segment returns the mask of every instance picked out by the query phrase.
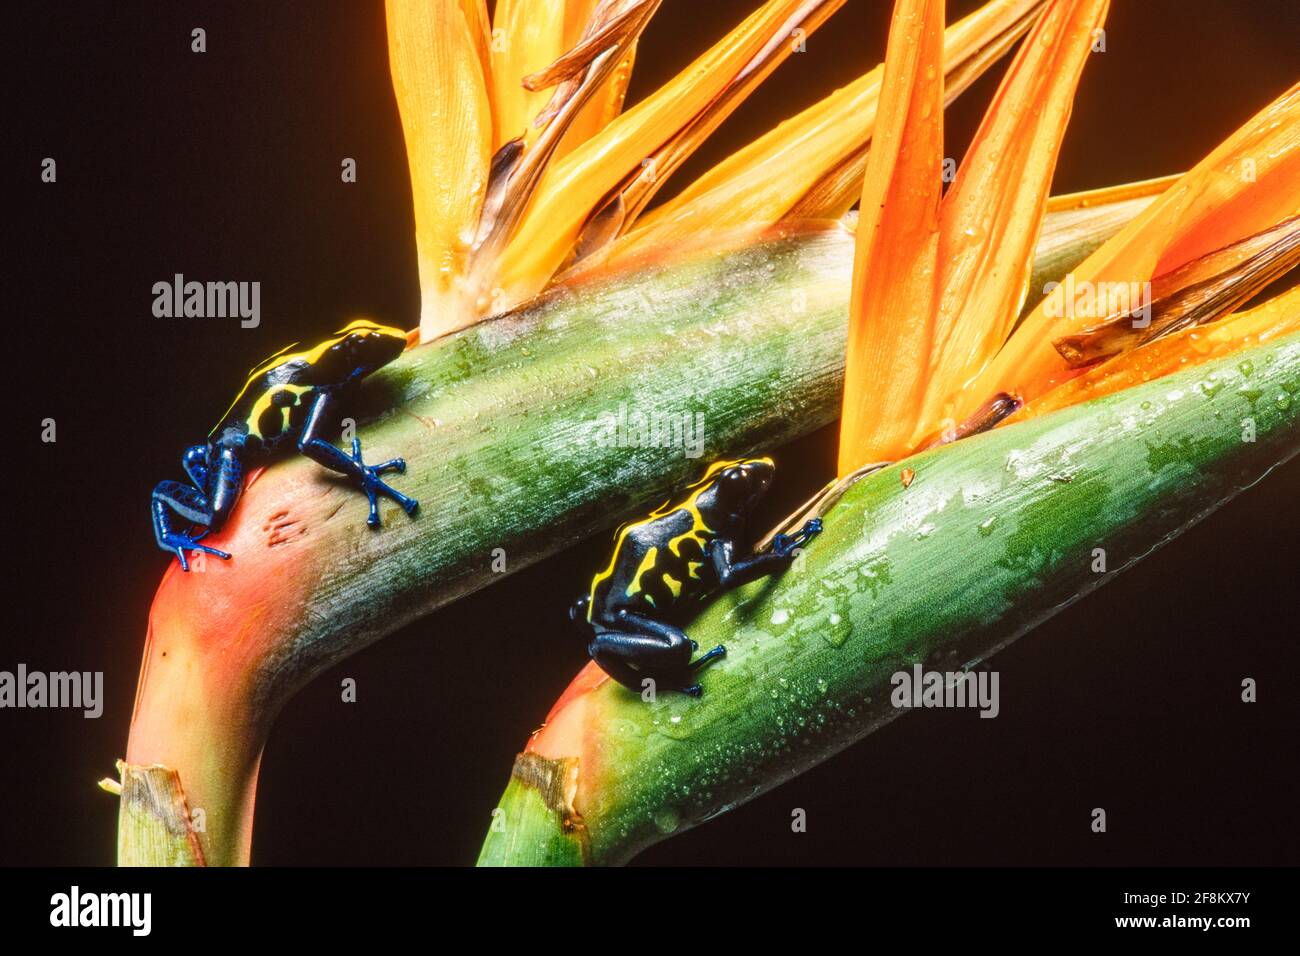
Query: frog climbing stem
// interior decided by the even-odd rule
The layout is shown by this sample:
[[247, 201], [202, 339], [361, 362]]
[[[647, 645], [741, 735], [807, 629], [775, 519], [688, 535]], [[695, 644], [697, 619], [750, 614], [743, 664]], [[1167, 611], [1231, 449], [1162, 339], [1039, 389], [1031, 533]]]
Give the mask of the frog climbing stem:
[[[383, 534], [358, 534], [352, 522], [339, 520], [355, 493], [343, 483], [324, 481], [314, 463], [294, 455], [249, 475], [240, 504], [222, 530], [222, 544], [238, 561], [208, 561], [205, 573], [184, 575], [174, 563], [162, 580], [152, 606], [125, 761], [131, 766], [173, 769], [189, 806], [205, 810], [201, 857], [211, 866], [248, 863], [261, 748], [282, 705], [303, 683], [414, 617], [499, 580], [483, 557], [493, 546], [507, 549], [512, 573], [582, 537], [643, 514], [698, 476], [698, 465], [685, 457], [574, 442], [560, 421], [577, 428], [625, 402], [704, 403], [712, 410], [704, 455], [722, 457], [777, 446], [832, 421], [838, 409], [853, 241], [851, 231], [828, 223], [816, 228], [786, 229], [697, 252], [661, 256], [561, 289], [521, 309], [406, 352], [368, 378], [356, 432], [368, 448], [401, 450], [409, 465], [403, 489], [421, 501], [420, 521], [388, 523]], [[1056, 278], [1151, 202], [1151, 186], [1146, 195], [1049, 216], [1048, 227], [1070, 220], [1067, 234], [1055, 231], [1037, 265]], [[130, 832], [147, 830], [150, 807], [160, 838], [119, 844], [119, 863], [160, 863], [150, 848], [166, 844], [163, 832], [189, 826], [164, 814], [165, 805], [146, 804]], [[526, 475], [511, 464], [543, 454], [548, 468]], [[787, 306], [796, 289], [806, 308], [797, 316]], [[491, 442], [482, 439], [485, 422], [493, 427]]]
[[[360, 440], [353, 438], [351, 456], [342, 452], [323, 436], [336, 422], [340, 407], [362, 379], [392, 361], [406, 349], [407, 333], [363, 319], [354, 321], [317, 346], [296, 351], [290, 345], [254, 368], [231, 406], [203, 444], [190, 446], [181, 462], [193, 485], [170, 480], [159, 483], [152, 493], [153, 526], [159, 548], [175, 554], [183, 571], [189, 571], [187, 552], [199, 551], [229, 561], [231, 554], [199, 541], [224, 527], [242, 494], [246, 470], [268, 459], [288, 443], [295, 441], [299, 452], [324, 467], [349, 478], [366, 494], [369, 504], [368, 525], [379, 527], [378, 495], [394, 499], [410, 516], [416, 512], [419, 502], [395, 490], [379, 477], [386, 472], [405, 472], [406, 462], [398, 457], [372, 466], [363, 462]], [[178, 516], [192, 529], [184, 532], [174, 525]], [[206, 529], [196, 535], [193, 526]]]
[[608, 566], [594, 577], [589, 591], [572, 606], [569, 616], [590, 632], [589, 655], [603, 670], [630, 690], [642, 693], [647, 687], [679, 690], [689, 696], [702, 696], [699, 670], [726, 655], [722, 643], [692, 662], [691, 655], [699, 646], [669, 620], [674, 611], [694, 605], [712, 593], [787, 569], [800, 549], [821, 530], [820, 518], [811, 518], [793, 535], [777, 534], [765, 549], [742, 558], [736, 553], [750, 515], [770, 487], [776, 468], [771, 457], [714, 462], [682, 499], [664, 504], [645, 518], [620, 528]]
[[[1169, 540], [1300, 451], [1300, 400], [1260, 401], [1262, 395], [1300, 396], [1300, 332], [1124, 391], [912, 456], [906, 463], [915, 479], [904, 487], [902, 462], [876, 468], [849, 485], [824, 514], [824, 530], [800, 560], [800, 571], [721, 593], [682, 627], [703, 645], [726, 642], [729, 655], [709, 668], [708, 691], [699, 701], [665, 694], [652, 701], [626, 692], [591, 663], [578, 674], [525, 745], [486, 827], [479, 865], [613, 865], [776, 787], [908, 711], [891, 705], [892, 675], [926, 660], [970, 668]], [[1110, 574], [1094, 574], [1091, 551], [1101, 540], [1117, 559]], [[538, 787], [563, 773], [568, 781], [562, 802]], [[1253, 441], [1243, 441], [1239, 423], [1250, 415], [1257, 426]], [[1052, 480], [1068, 462], [1072, 481]], [[1156, 460], [1152, 447], [1179, 450]]]

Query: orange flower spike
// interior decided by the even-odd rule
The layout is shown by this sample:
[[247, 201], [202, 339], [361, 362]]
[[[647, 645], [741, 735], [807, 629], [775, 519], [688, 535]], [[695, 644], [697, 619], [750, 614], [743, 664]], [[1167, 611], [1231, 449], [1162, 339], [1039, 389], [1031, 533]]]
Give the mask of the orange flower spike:
[[1264, 231], [1281, 220], [1300, 213], [1300, 83], [1295, 85], [1244, 128], [1208, 157], [1194, 172], [1204, 171], [1202, 177], [1190, 183], [1181, 209], [1169, 210], [1168, 218], [1175, 231], [1175, 240], [1167, 244], [1150, 270], [1151, 276], [1162, 275], [1224, 246], [1227, 242]]
[[[609, 76], [593, 94], [590, 100], [577, 114], [555, 152], [555, 159], [562, 158], [605, 128], [621, 113], [635, 58], [636, 43], [633, 39], [624, 53], [622, 59]], [[599, 5], [600, 0], [571, 0], [566, 12], [563, 49], [570, 50], [578, 44], [589, 21]]]
[[493, 127], [491, 105], [475, 39], [459, 0], [389, 0], [386, 9], [390, 70], [405, 136], [412, 188], [421, 294], [421, 339], [425, 341], [477, 319], [472, 298], [467, 301], [461, 282], [486, 186]]
[[770, 0], [678, 75], [546, 171], [528, 213], [511, 240], [496, 271], [497, 283], [506, 293], [503, 304], [522, 301], [539, 291], [568, 257], [589, 216], [601, 207], [612, 191], [620, 190], [639, 176], [649, 176], [660, 183], [671, 170], [660, 167], [647, 171], [644, 162], [683, 136], [673, 156], [675, 163], [685, 158], [704, 137], [744, 99], [734, 93], [752, 89], [791, 53], [791, 44], [785, 39], [796, 26], [810, 34], [843, 4], [844, 0]]
[[1059, 149], [1070, 117], [1073, 97], [1098, 30], [1105, 18], [1109, 0], [1059, 0], [1048, 7], [1016, 54], [965, 156], [955, 182], [943, 202], [938, 259], [943, 273], [931, 374], [933, 384], [922, 419], [922, 428], [931, 430], [951, 412], [954, 396], [1003, 345], [1021, 310]]
[[[703, 228], [722, 229], [754, 223], [772, 223], [784, 218], [839, 218], [859, 199], [866, 160], [866, 151], [874, 130], [883, 66], [878, 66], [737, 151], [708, 171], [675, 197], [639, 218], [636, 228], [620, 242], [617, 254], [674, 242]], [[947, 29], [944, 40], [945, 103], [952, 101], [1022, 35], [1045, 0], [994, 0]]]
[[459, 0], [460, 6], [466, 21], [485, 82], [491, 100], [492, 73], [490, 48], [491, 44], [491, 25], [486, 0]]
[[522, 78], [548, 67], [576, 43], [598, 0], [498, 0], [494, 15], [491, 59], [493, 98], [497, 121], [494, 149], [506, 142], [522, 136], [529, 142], [535, 141], [539, 131], [532, 123], [551, 98], [552, 90], [529, 91], [522, 84]]
[[892, 18], [873, 146], [869, 154], [861, 199], [851, 297], [838, 473], [844, 475], [868, 461], [906, 457], [925, 395], [934, 327], [942, 161], [942, 84], [943, 0], [898, 0]]
[[493, 104], [496, 117], [496, 130], [493, 143], [494, 151], [507, 141], [520, 137], [534, 139], [537, 131], [532, 127], [532, 120], [546, 104], [550, 96], [549, 91], [530, 92], [520, 83], [523, 77], [551, 63], [563, 53], [563, 32], [565, 0], [498, 0], [493, 18], [492, 71]]
[[[1194, 259], [1266, 229], [1300, 211], [1300, 83], [1256, 115], [1077, 268], [1073, 275], [1075, 286], [1096, 288], [1107, 282], [1146, 282]], [[958, 419], [997, 392], [1013, 392], [1030, 400], [1078, 374], [1063, 361], [1052, 341], [1096, 323], [1101, 316], [1068, 313], [1058, 318], [1059, 304], [1049, 299], [1037, 306], [961, 398]]]

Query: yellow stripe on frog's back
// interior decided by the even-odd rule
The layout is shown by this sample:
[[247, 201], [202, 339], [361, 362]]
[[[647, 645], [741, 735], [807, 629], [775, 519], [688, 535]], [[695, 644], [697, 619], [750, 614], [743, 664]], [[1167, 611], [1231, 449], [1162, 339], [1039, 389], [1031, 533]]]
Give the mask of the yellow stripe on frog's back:
[[[263, 413], [272, 407], [276, 394], [287, 391], [298, 397], [313, 390], [312, 386], [286, 384], [272, 388], [259, 397], [255, 403], [246, 421], [249, 435], [260, 438], [264, 437], [261, 432], [258, 424]], [[289, 430], [291, 417], [291, 409], [295, 406], [282, 406], [280, 410], [282, 418], [281, 434]]]
[[[338, 344], [351, 333], [364, 330], [399, 336], [404, 334], [401, 330], [362, 319], [355, 320], [329, 338], [309, 349], [292, 353], [298, 342], [287, 346], [260, 363], [251, 370], [239, 392], [211, 432], [210, 437], [239, 404], [249, 389], [264, 375], [275, 367], [297, 361], [303, 361], [308, 366], [313, 365], [331, 348]], [[250, 423], [255, 423], [258, 412], [249, 416]], [[266, 396], [261, 396], [258, 401], [259, 406]]]
[[625, 596], [630, 597], [638, 593], [643, 593], [645, 589], [642, 584], [643, 577], [654, 570], [659, 548], [652, 546], [647, 551], [639, 567], [625, 590]]

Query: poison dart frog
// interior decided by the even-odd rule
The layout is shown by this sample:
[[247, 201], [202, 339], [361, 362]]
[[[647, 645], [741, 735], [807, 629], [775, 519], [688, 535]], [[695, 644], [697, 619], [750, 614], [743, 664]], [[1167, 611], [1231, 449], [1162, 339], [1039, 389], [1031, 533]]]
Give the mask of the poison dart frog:
[[[244, 386], [205, 443], [192, 446], [183, 455], [182, 466], [193, 484], [163, 480], [152, 492], [152, 520], [159, 548], [176, 554], [184, 571], [189, 571], [186, 551], [197, 550], [228, 560], [231, 554], [197, 542], [210, 532], [218, 530], [230, 516], [242, 492], [245, 469], [260, 463], [280, 448], [294, 441], [300, 453], [355, 482], [369, 499], [368, 525], [379, 526], [377, 494], [387, 495], [413, 516], [419, 502], [398, 492], [379, 478], [380, 474], [405, 471], [405, 461], [399, 457], [371, 466], [362, 461], [360, 440], [353, 439], [350, 457], [321, 436], [337, 423], [341, 404], [356, 382], [395, 359], [406, 348], [407, 336], [401, 330], [358, 319], [312, 348], [296, 351], [297, 344], [287, 347], [253, 369]], [[176, 517], [184, 521], [184, 532], [173, 523]], [[205, 528], [200, 534], [192, 534], [197, 525]]]
[[737, 542], [752, 511], [769, 488], [776, 469], [770, 457], [713, 463], [680, 501], [667, 503], [642, 520], [622, 527], [616, 534], [614, 551], [608, 566], [594, 577], [589, 592], [575, 600], [569, 616], [590, 638], [588, 652], [600, 668], [622, 685], [639, 692], [646, 677], [663, 687], [699, 697], [702, 689], [693, 676], [701, 667], [725, 655], [725, 647], [717, 646], [692, 662], [691, 657], [698, 647], [681, 629], [663, 619], [666, 615], [721, 589], [734, 587], [788, 567], [799, 549], [821, 531], [821, 519], [811, 519], [794, 535], [776, 535], [769, 551], [737, 559]]

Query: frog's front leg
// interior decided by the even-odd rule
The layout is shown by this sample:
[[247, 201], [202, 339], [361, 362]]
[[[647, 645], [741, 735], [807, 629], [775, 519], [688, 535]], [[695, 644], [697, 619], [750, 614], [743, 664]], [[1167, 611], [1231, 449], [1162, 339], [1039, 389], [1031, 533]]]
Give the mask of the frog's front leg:
[[648, 678], [669, 689], [675, 689], [692, 696], [700, 696], [702, 688], [689, 677], [693, 671], [726, 654], [721, 644], [693, 662], [689, 659], [698, 646], [679, 628], [627, 610], [621, 610], [595, 625], [595, 635], [588, 648], [590, 655], [602, 669], [622, 685], [638, 693], [642, 690], [642, 681]]
[[352, 439], [352, 453], [350, 457], [320, 435], [336, 421], [337, 397], [333, 391], [327, 390], [320, 393], [313, 404], [298, 445], [301, 453], [326, 468], [344, 475], [356, 482], [367, 496], [370, 508], [367, 523], [374, 528], [380, 525], [377, 498], [381, 493], [395, 500], [411, 516], [418, 510], [418, 501], [399, 492], [380, 479], [381, 474], [394, 471], [400, 473], [405, 471], [405, 461], [400, 458], [392, 459], [373, 466], [365, 464], [361, 455], [360, 439]]
[[735, 547], [731, 540], [719, 538], [709, 542], [706, 551], [710, 558], [720, 587], [727, 589], [739, 586], [762, 577], [785, 569], [794, 561], [796, 550], [805, 545], [821, 530], [821, 519], [811, 519], [799, 532], [791, 536], [779, 535], [774, 539], [771, 551], [737, 560], [734, 555]]

